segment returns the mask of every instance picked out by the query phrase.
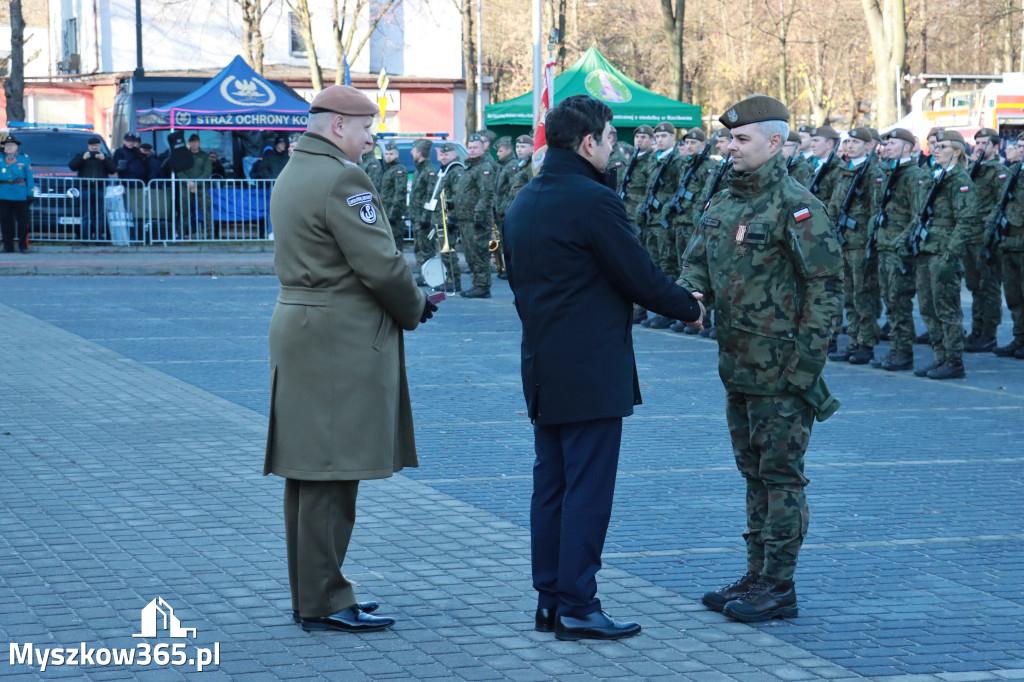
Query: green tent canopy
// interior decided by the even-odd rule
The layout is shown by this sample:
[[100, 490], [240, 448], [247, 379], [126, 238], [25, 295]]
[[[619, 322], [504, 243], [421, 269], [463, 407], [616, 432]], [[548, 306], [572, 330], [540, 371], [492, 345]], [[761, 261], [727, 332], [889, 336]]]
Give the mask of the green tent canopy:
[[[662, 121], [668, 121], [678, 128], [700, 127], [701, 123], [701, 110], [699, 106], [679, 102], [652, 92], [626, 76], [606, 60], [595, 47], [590, 47], [572, 66], [554, 79], [554, 104], [571, 95], [588, 94], [607, 103], [614, 113], [613, 125], [622, 132], [647, 124], [653, 126]], [[485, 125], [501, 135], [526, 132], [533, 128], [533, 92], [516, 98], [487, 106], [485, 110]]]

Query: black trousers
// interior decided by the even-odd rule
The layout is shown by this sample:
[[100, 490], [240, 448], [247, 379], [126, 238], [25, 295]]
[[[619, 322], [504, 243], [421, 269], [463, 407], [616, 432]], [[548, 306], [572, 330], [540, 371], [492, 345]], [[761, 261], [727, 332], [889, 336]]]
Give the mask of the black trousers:
[[286, 479], [284, 497], [284, 511], [289, 579], [293, 608], [303, 617], [318, 617], [331, 615], [356, 604], [356, 599], [352, 586], [341, 571], [355, 522], [357, 493], [359, 481], [315, 481]]
[[608, 418], [583, 422], [546, 426], [535, 425], [534, 489], [531, 504], [531, 533], [533, 581], [538, 594], [538, 608], [556, 608], [559, 616], [582, 617], [602, 609], [597, 594], [596, 573], [601, 569], [601, 556], [611, 514], [622, 429], [622, 418]]
[[30, 228], [29, 215], [29, 202], [25, 200], [0, 200], [0, 230], [2, 234], [3, 250], [8, 251], [14, 250], [14, 242], [17, 240], [20, 247], [27, 248]]

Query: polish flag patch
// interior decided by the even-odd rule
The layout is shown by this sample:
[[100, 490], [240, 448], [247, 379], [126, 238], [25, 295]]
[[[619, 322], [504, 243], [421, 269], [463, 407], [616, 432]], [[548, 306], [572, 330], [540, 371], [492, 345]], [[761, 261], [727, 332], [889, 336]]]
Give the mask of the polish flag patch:
[[796, 222], [802, 221], [811, 217], [811, 212], [810, 214], [809, 208], [805, 207], [792, 214]]
[[1006, 179], [1007, 178], [1007, 174], [1004, 173], [999, 175], [997, 179], [1002, 180]]
[[970, 188], [968, 187], [970, 186], [962, 186], [958, 189], [961, 193], [968, 192]]

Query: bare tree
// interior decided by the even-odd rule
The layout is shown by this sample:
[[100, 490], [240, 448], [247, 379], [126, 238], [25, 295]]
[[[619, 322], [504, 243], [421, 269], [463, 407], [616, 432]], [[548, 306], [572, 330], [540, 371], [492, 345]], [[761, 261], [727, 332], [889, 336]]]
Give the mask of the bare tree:
[[675, 0], [675, 5], [673, 9], [673, 0], [661, 0], [662, 20], [662, 29], [668, 45], [671, 80], [670, 96], [677, 100], [682, 101], [684, 92], [683, 71], [683, 36], [686, 0]]
[[463, 70], [466, 83], [466, 89], [467, 93], [465, 109], [466, 136], [471, 135], [475, 130], [477, 118], [476, 97], [477, 92], [476, 81], [476, 52], [475, 31], [473, 21], [473, 3], [469, 0], [452, 0], [456, 7], [461, 12]]
[[771, 37], [778, 43], [778, 97], [788, 108], [790, 101], [790, 96], [788, 46], [790, 35], [790, 26], [800, 12], [797, 0], [764, 0], [764, 6], [773, 28], [772, 32], [758, 26], [759, 30]]
[[874, 67], [874, 112], [873, 123], [878, 127], [889, 125], [897, 121], [897, 104], [896, 99], [897, 83], [901, 76], [906, 52], [907, 38], [905, 0], [861, 0], [861, 2], [871, 39], [871, 50]]
[[275, 0], [230, 0], [241, 9], [242, 17], [242, 55], [247, 64], [260, 75], [263, 76], [264, 42], [261, 25], [266, 10]]
[[[371, 36], [377, 29], [379, 25], [393, 14], [393, 10], [401, 4], [402, 0], [385, 0], [378, 6], [372, 6], [370, 0], [342, 0], [340, 8], [337, 0], [332, 0], [332, 25], [336, 58], [338, 66], [335, 79], [336, 84], [343, 84], [343, 65], [347, 57], [351, 57], [350, 63], [360, 54]], [[362, 34], [358, 34], [357, 19], [367, 6], [371, 6], [368, 26]]]
[[300, 28], [308, 59], [312, 88], [318, 94], [323, 88], [322, 70], [319, 64], [312, 32], [312, 17], [308, 0], [286, 0], [288, 6], [295, 16]]
[[21, 0], [11, 0], [9, 5], [10, 11], [11, 35], [11, 51], [9, 63], [9, 74], [4, 83], [4, 90], [6, 98], [6, 113], [8, 121], [25, 121], [25, 112], [23, 99], [24, 95], [24, 64], [25, 24], [22, 13], [22, 5]]

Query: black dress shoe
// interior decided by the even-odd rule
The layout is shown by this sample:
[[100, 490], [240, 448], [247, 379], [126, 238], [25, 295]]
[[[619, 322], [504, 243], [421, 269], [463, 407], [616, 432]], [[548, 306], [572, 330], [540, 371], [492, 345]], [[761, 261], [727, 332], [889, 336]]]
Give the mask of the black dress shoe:
[[736, 581], [716, 591], [705, 593], [700, 600], [703, 604], [714, 611], [721, 612], [726, 604], [731, 601], [740, 597], [760, 578], [761, 574], [755, 571], [749, 571]]
[[395, 618], [375, 616], [365, 613], [355, 606], [353, 606], [329, 616], [308, 618], [303, 617], [300, 621], [302, 629], [306, 631], [333, 630], [348, 632], [367, 632], [385, 629], [392, 626], [395, 622]]
[[[364, 613], [371, 613], [377, 610], [380, 605], [377, 601], [368, 601], [364, 602], [358, 602], [355, 606]], [[298, 610], [293, 610], [292, 615], [294, 623], [301, 623], [301, 618]]]
[[535, 630], [541, 632], [555, 632], [556, 608], [538, 608], [535, 615]]
[[555, 620], [555, 634], [557, 639], [573, 641], [584, 639], [615, 640], [633, 636], [641, 632], [641, 626], [634, 622], [619, 622], [612, 619], [602, 611], [598, 611], [581, 618], [575, 618], [563, 616], [557, 616]]
[[793, 580], [780, 580], [763, 575], [748, 590], [743, 596], [727, 603], [723, 610], [723, 614], [731, 619], [743, 622], [762, 622], [777, 618], [792, 618], [798, 615], [797, 599]]

